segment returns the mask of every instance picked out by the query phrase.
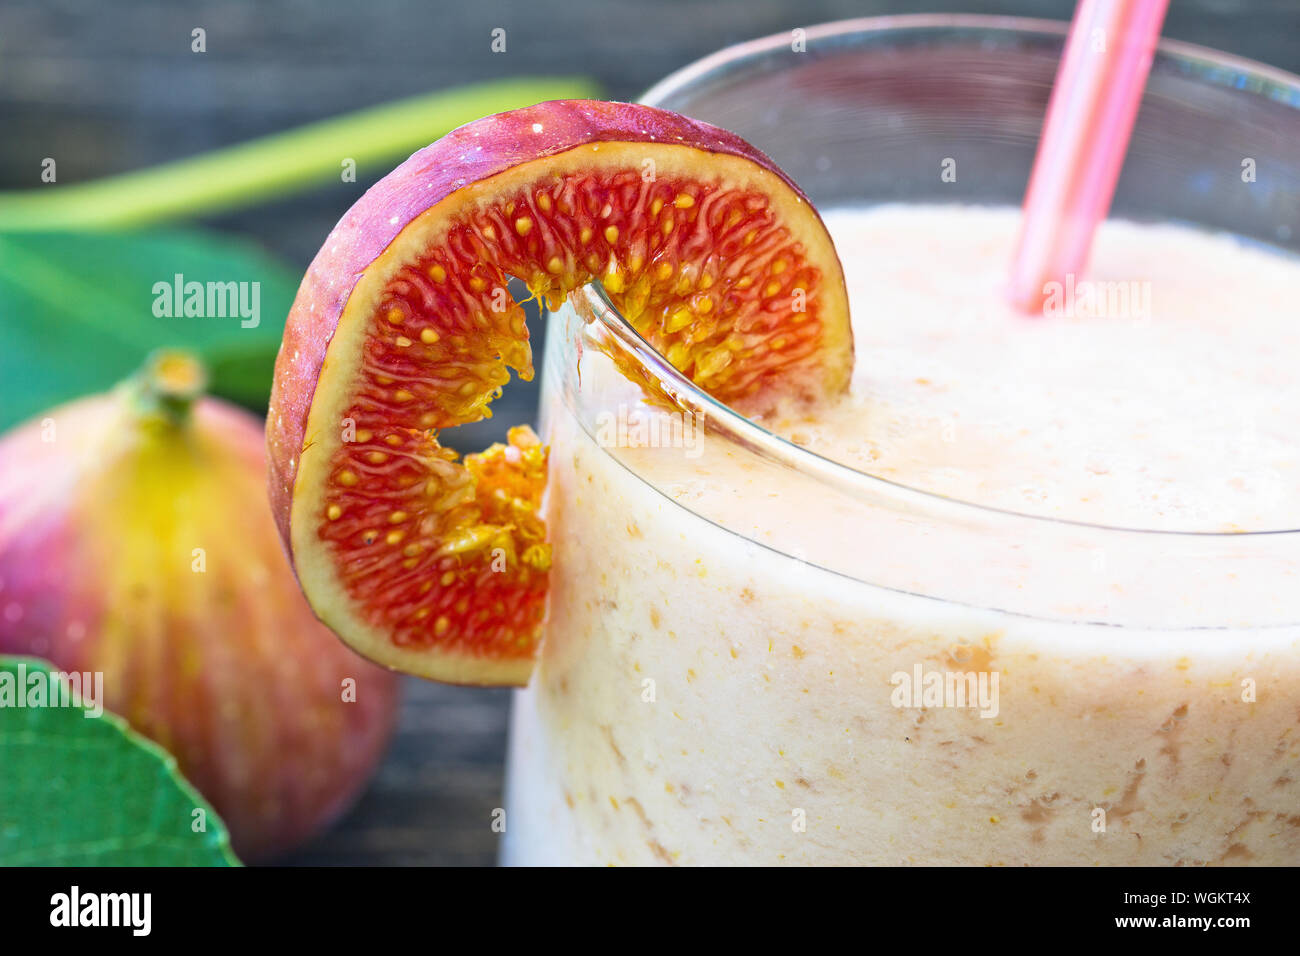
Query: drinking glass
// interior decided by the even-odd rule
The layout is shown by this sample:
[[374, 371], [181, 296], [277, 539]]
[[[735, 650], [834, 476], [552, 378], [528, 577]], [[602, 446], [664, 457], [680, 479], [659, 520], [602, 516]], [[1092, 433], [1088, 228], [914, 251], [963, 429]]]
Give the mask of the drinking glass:
[[[542, 432], [552, 448], [547, 509], [554, 549], [549, 616], [536, 675], [513, 699], [504, 863], [1167, 864], [1300, 863], [1300, 733], [1300, 587], [1277, 584], [1300, 579], [1300, 531], [1284, 528], [1237, 534], [1107, 527], [998, 510], [902, 486], [831, 462], [769, 432], [704, 395], [637, 336], [594, 285], [551, 316], [542, 380]], [[731, 129], [770, 155], [822, 208], [880, 203], [1018, 204], [1023, 194], [1067, 26], [1056, 22], [976, 16], [914, 16], [846, 21], [744, 43], [688, 66], [651, 89], [642, 100]], [[1159, 47], [1111, 213], [1119, 218], [1193, 223], [1293, 252], [1300, 241], [1300, 80], [1275, 69], [1168, 40]], [[932, 671], [958, 675], [972, 695], [993, 688], [993, 704], [979, 708], [899, 705], [897, 676]], [[650, 409], [610, 354], [677, 399], [681, 412]], [[704, 474], [733, 493], [698, 494]]]

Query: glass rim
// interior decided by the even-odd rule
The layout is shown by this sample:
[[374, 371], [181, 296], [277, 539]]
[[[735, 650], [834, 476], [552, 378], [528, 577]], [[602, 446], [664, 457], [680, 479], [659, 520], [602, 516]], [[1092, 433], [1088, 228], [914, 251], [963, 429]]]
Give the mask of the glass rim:
[[[714, 398], [675, 368], [622, 317], [598, 281], [576, 290], [572, 298], [586, 324], [596, 320], [609, 337], [605, 342], [658, 384], [682, 406], [704, 414], [711, 431], [734, 444], [858, 499], [880, 493], [904, 505], [909, 502], [956, 515], [977, 515], [1034, 522], [1033, 527], [1073, 527], [1105, 532], [1183, 539], [1245, 540], [1300, 535], [1300, 528], [1229, 531], [1176, 530], [1104, 524], [997, 507], [918, 488], [864, 472], [803, 447], [753, 421]], [[1014, 35], [1065, 38], [1068, 22], [1043, 19], [973, 14], [911, 14], [842, 20], [805, 27], [808, 41], [847, 36], [888, 35], [907, 30], [969, 30], [972, 36], [982, 32]], [[1223, 70], [1257, 79], [1262, 85], [1240, 90], [1251, 95], [1268, 95], [1269, 89], [1288, 90], [1296, 108], [1300, 108], [1300, 76], [1244, 58], [1181, 41], [1161, 39], [1154, 62], [1170, 60]], [[652, 106], [704, 78], [790, 46], [788, 31], [728, 46], [675, 71], [645, 92], [637, 101]]]
[[[908, 14], [855, 18], [827, 22], [804, 28], [807, 40], [821, 40], [844, 35], [895, 34], [907, 30], [968, 30], [974, 33], [983, 32], [1028, 35], [1038, 34], [1063, 38], [1068, 34], [1070, 22], [1051, 19], [981, 14], [945, 14]], [[788, 32], [753, 39], [728, 46], [678, 69], [653, 85], [638, 98], [637, 102], [655, 106], [668, 96], [727, 65], [733, 65], [788, 46], [790, 39]], [[1171, 59], [1190, 61], [1204, 60], [1282, 88], [1289, 88], [1300, 102], [1300, 75], [1250, 59], [1193, 43], [1161, 37], [1157, 45], [1156, 60]]]

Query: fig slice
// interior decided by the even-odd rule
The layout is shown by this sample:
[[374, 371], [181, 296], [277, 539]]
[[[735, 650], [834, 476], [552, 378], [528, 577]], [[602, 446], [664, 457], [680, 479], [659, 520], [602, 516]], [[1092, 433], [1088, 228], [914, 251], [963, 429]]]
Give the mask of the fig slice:
[[512, 369], [525, 380], [534, 373], [523, 311], [505, 289], [513, 275], [554, 308], [573, 290], [598, 279], [624, 317], [677, 368], [720, 401], [747, 412], [760, 412], [778, 400], [816, 400], [844, 390], [851, 372], [852, 345], [842, 271], [829, 236], [807, 198], [765, 155], [724, 130], [650, 107], [597, 101], [555, 101], [486, 118], [459, 128], [413, 156], [368, 191], [339, 222], [308, 269], [285, 327], [267, 422], [272, 508], [304, 592], [318, 616], [357, 652], [398, 670], [456, 684], [524, 684], [529, 679], [545, 613], [550, 552], [539, 510], [546, 469], [545, 450], [529, 428], [512, 429], [508, 443], [461, 461], [437, 441], [438, 431], [484, 418]]

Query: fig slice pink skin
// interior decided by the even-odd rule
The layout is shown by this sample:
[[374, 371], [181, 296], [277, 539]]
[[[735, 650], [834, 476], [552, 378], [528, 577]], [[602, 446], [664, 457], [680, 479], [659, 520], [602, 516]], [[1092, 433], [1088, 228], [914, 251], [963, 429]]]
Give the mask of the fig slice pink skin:
[[760, 152], [724, 130], [651, 107], [595, 101], [561, 101], [492, 116], [454, 131], [413, 156], [372, 188], [340, 221], [307, 271], [288, 321], [277, 365], [267, 429], [272, 509], [305, 593], [318, 615], [358, 652], [403, 671], [455, 683], [522, 684], [529, 678], [544, 615], [549, 551], [538, 509], [545, 470], [544, 451], [526, 429], [462, 466], [436, 440], [436, 431], [481, 418], [511, 369], [528, 379], [533, 370], [520, 308], [493, 298], [509, 273], [554, 304], [591, 279], [600, 279], [624, 316], [677, 367], [720, 400], [751, 412], [778, 398], [817, 400], [847, 386], [853, 356], [842, 273], [830, 239], [806, 196]]

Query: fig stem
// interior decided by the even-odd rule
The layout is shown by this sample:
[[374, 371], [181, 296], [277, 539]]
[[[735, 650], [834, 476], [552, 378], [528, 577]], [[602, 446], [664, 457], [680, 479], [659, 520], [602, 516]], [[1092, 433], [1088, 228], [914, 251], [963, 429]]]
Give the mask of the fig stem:
[[15, 191], [0, 191], [0, 231], [94, 230], [144, 226], [254, 205], [260, 200], [287, 196], [331, 181], [337, 183], [354, 162], [353, 172], [385, 167], [459, 126], [483, 116], [546, 100], [596, 96], [594, 81], [575, 77], [531, 77], [475, 84], [399, 100], [170, 163], [86, 183]]
[[145, 416], [158, 416], [178, 425], [186, 420], [195, 401], [205, 394], [208, 381], [207, 369], [194, 353], [181, 349], [160, 349], [151, 354], [140, 371], [131, 381], [133, 396], [138, 410]]

